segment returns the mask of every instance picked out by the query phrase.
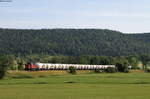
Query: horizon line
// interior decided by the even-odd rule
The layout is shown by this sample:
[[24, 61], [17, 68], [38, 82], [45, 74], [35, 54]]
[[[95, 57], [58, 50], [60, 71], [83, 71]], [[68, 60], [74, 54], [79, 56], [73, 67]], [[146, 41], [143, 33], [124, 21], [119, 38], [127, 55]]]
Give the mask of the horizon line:
[[63, 29], [61, 30], [65, 29], [70, 30], [68, 29], [72, 30], [70, 29], [79, 30], [85, 30], [83, 29], [88, 30], [107, 30], [119, 32], [125, 34], [143, 34], [150, 33], [150, 32], [124, 32], [117, 30], [105, 28], [62, 28], [64, 27], [60, 28], [8, 28], [0, 27], [0, 29], [8, 29], [21, 30], [48, 30], [59, 29]]

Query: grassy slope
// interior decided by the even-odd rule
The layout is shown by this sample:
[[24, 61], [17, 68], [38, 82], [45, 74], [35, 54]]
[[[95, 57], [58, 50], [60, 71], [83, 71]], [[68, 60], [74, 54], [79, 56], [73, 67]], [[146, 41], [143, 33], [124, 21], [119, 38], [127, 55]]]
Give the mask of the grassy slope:
[[[52, 75], [49, 72], [50, 76], [41, 76], [41, 78], [33, 76], [34, 78], [29, 78], [15, 79], [9, 76], [4, 80], [0, 81], [0, 99], [148, 99], [148, 97], [150, 97], [149, 91], [150, 87], [150, 74], [146, 73], [132, 73], [126, 74], [122, 73], [110, 74], [89, 74], [69, 75], [65, 74], [61, 75], [55, 74], [57, 75]], [[10, 73], [12, 74], [12, 75], [17, 77], [17, 74]], [[29, 73], [30, 76], [35, 74], [31, 73]], [[42, 75], [44, 74], [42, 73], [38, 73]]]

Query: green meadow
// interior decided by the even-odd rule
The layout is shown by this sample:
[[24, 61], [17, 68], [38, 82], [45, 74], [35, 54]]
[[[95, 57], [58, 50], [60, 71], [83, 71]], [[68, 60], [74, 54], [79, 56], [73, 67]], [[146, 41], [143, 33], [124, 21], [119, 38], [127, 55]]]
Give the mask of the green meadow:
[[122, 73], [106, 74], [108, 73], [97, 74], [90, 72], [85, 72], [83, 73], [81, 72], [76, 75], [72, 75], [67, 73], [63, 71], [59, 72], [12, 72], [12, 71], [7, 73], [7, 75], [4, 80], [0, 80], [0, 99], [149, 99], [150, 97], [150, 73], [139, 72], [137, 73]]

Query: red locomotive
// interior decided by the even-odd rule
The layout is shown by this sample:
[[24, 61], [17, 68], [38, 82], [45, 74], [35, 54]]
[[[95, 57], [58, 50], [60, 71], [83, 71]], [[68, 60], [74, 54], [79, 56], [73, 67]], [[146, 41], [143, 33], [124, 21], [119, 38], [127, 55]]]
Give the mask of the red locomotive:
[[37, 70], [38, 69], [38, 65], [37, 67], [36, 65], [32, 63], [27, 63], [29, 64], [25, 65], [25, 70]]

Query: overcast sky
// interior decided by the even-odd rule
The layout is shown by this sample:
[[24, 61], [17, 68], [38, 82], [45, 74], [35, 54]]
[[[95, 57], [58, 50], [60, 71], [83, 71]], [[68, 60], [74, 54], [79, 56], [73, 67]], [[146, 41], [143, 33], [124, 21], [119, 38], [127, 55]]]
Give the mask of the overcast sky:
[[150, 0], [13, 0], [13, 2], [0, 2], [0, 27], [5, 28], [25, 28], [29, 29], [31, 28], [35, 29], [46, 28], [91, 28], [108, 29], [117, 30], [123, 32], [131, 33], [144, 32], [150, 32]]

